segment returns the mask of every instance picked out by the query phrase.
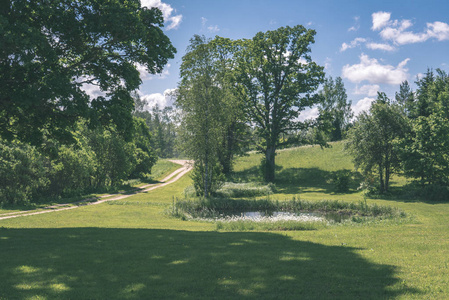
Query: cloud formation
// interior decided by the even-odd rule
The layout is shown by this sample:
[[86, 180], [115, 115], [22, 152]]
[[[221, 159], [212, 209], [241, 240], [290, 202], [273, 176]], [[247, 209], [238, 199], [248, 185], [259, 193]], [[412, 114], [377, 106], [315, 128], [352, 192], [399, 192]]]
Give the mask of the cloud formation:
[[346, 51], [348, 49], [354, 48], [367, 41], [365, 38], [356, 38], [348, 44], [347, 43], [343, 43], [340, 49], [340, 52]]
[[365, 97], [357, 102], [357, 103], [351, 106], [351, 108], [354, 114], [354, 118], [364, 111], [368, 111], [370, 108], [373, 101], [374, 103], [375, 99], [373, 98]]
[[298, 119], [300, 122], [304, 122], [306, 120], [313, 120], [317, 119], [319, 115], [319, 111], [317, 107], [312, 107], [314, 108], [306, 109], [303, 111], [301, 113], [298, 118]]
[[356, 87], [354, 94], [361, 95], [368, 95], [369, 97], [373, 97], [377, 95], [377, 93], [380, 89], [380, 86], [376, 84], [377, 85], [363, 85], [359, 88], [360, 87]]
[[389, 51], [389, 52], [397, 50], [396, 49], [396, 48], [388, 44], [381, 43], [377, 43], [371, 42], [366, 44], [366, 47], [372, 50], [378, 50]]
[[158, 105], [160, 109], [163, 109], [164, 107], [173, 105], [173, 100], [171, 94], [176, 89], [167, 89], [162, 93], [158, 93], [148, 94], [146, 95], [142, 93], [139, 93], [139, 95], [147, 104], [145, 108], [150, 109], [156, 105]]
[[397, 85], [408, 79], [408, 69], [405, 67], [410, 58], [408, 58], [399, 63], [398, 66], [386, 65], [381, 64], [377, 59], [368, 57], [370, 56], [363, 54], [360, 57], [360, 64], [348, 65], [343, 66], [342, 73], [342, 77], [346, 78], [352, 82], [359, 83], [363, 81], [367, 81], [373, 84], [390, 84]]
[[169, 69], [171, 65], [169, 64], [167, 64], [161, 74], [153, 74], [149, 73], [144, 65], [137, 63], [135, 64], [136, 68], [139, 72], [141, 80], [143, 81], [155, 79], [155, 78], [159, 79], [163, 79], [167, 77], [170, 74], [168, 69]]
[[212, 26], [212, 25], [206, 27], [206, 25], [208, 21], [208, 19], [204, 17], [201, 17], [202, 29], [204, 31], [206, 30], [211, 33], [215, 33], [221, 30], [220, 29], [217, 25]]
[[354, 17], [355, 25], [351, 26], [348, 30], [348, 32], [354, 31], [358, 31], [358, 30], [360, 27], [359, 21], [360, 17], [358, 16], [356, 16]]
[[391, 20], [391, 13], [387, 12], [377, 12], [372, 14], [372, 31], [379, 31], [380, 36], [385, 40], [391, 41], [397, 45], [402, 45], [414, 43], [424, 42], [432, 38], [440, 41], [449, 40], [449, 25], [446, 23], [437, 21], [432, 23], [427, 23], [424, 31], [418, 33], [408, 30], [413, 24], [411, 21], [406, 19], [402, 20]]
[[167, 23], [167, 30], [176, 29], [178, 28], [182, 20], [182, 16], [181, 14], [177, 15], [172, 15], [174, 11], [174, 10], [171, 6], [171, 5], [164, 3], [160, 0], [141, 0], [141, 3], [142, 7], [146, 7], [148, 8], [155, 7], [161, 10], [165, 23]]

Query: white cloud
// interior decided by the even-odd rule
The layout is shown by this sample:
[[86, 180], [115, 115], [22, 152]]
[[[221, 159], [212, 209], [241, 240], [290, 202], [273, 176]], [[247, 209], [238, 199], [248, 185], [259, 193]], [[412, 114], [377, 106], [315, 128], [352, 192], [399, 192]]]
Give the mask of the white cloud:
[[355, 31], [356, 31], [360, 28], [359, 21], [360, 17], [358, 16], [356, 16], [353, 18], [355, 22], [355, 25], [351, 26], [348, 30], [348, 32]]
[[365, 97], [357, 102], [357, 103], [352, 105], [351, 107], [353, 112], [354, 112], [354, 118], [362, 112], [364, 111], [368, 111], [370, 108], [373, 101], [375, 101], [375, 99], [373, 98]]
[[388, 23], [390, 19], [391, 13], [385, 12], [377, 12], [372, 14], [372, 20], [373, 24], [372, 28], [373, 30], [377, 30], [386, 26]]
[[340, 52], [347, 51], [345, 50], [350, 49], [356, 47], [362, 43], [365, 43], [366, 41], [366, 39], [364, 38], [356, 38], [348, 44], [347, 43], [343, 43], [340, 49]]
[[149, 73], [144, 65], [137, 63], [136, 62], [136, 67], [140, 74], [140, 77], [142, 81], [151, 80], [156, 78], [160, 79], [164, 79], [165, 78], [170, 74], [168, 69], [169, 69], [171, 65], [169, 64], [167, 64], [161, 74], [153, 74]]
[[91, 99], [101, 96], [105, 97], [106, 95], [106, 93], [102, 91], [101, 90], [99, 86], [97, 85], [85, 83], [81, 86], [81, 88], [86, 94], [90, 96]]
[[100, 89], [99, 84], [98, 86], [98, 81], [94, 80], [93, 79], [92, 81], [93, 77], [86, 76], [82, 76], [75, 80], [79, 83], [83, 83], [80, 87], [80, 89], [84, 91], [91, 99], [96, 98], [100, 96], [106, 97], [106, 93]]
[[201, 22], [203, 27], [206, 25], [207, 21], [208, 20], [204, 17], [201, 17]]
[[306, 110], [302, 111], [298, 118], [299, 121], [303, 122], [306, 120], [313, 120], [319, 117], [319, 111], [317, 107], [314, 107], [310, 109], [304, 109]]
[[332, 64], [331, 66], [332, 59], [328, 57], [326, 57], [324, 66], [325, 68], [325, 70], [331, 70], [332, 68]]
[[207, 28], [209, 32], [215, 33], [219, 31], [220, 31], [220, 30], [217, 25], [213, 26], [208, 26]]
[[156, 105], [156, 104], [162, 109], [167, 106], [169, 106], [173, 104], [173, 99], [172, 101], [171, 93], [176, 90], [174, 89], [167, 89], [162, 93], [156, 93], [145, 95], [141, 93], [139, 93], [141, 99], [148, 103], [146, 107], [144, 108], [149, 109], [150, 109]]
[[182, 15], [177, 15], [175, 16], [169, 18], [169, 19], [171, 22], [171, 24], [167, 26], [167, 30], [176, 29], [177, 29], [182, 21]]
[[390, 45], [382, 43], [377, 43], [371, 42], [366, 44], [366, 47], [373, 50], [378, 50], [391, 51], [395, 51], [396, 49], [396, 48]]
[[432, 23], [427, 23], [424, 31], [418, 33], [410, 31], [406, 31], [414, 24], [411, 21], [406, 19], [402, 20], [390, 20], [391, 13], [385, 12], [378, 12], [372, 14], [373, 25], [371, 30], [381, 30], [379, 34], [385, 40], [389, 40], [398, 45], [402, 45], [414, 43], [424, 42], [432, 38], [436, 39], [439, 41], [449, 40], [449, 25], [446, 23], [437, 21]]
[[359, 88], [360, 87], [356, 87], [354, 94], [361, 95], [368, 95], [369, 97], [373, 97], [377, 95], [377, 93], [380, 89], [380, 86], [378, 85], [364, 85]]
[[440, 41], [447, 40], [449, 40], [449, 26], [447, 23], [439, 22], [435, 22], [433, 23], [427, 23], [427, 27], [428, 29], [427, 34], [432, 37], [436, 38]]
[[206, 28], [206, 25], [208, 21], [208, 19], [204, 17], [201, 17], [202, 31], [204, 31], [206, 30], [211, 33], [215, 33], [220, 31], [220, 29], [217, 24], [213, 26], [211, 25]]
[[383, 83], [396, 85], [406, 80], [408, 76], [408, 69], [405, 68], [405, 66], [410, 59], [408, 58], [403, 61], [399, 63], [397, 67], [390, 65], [383, 65], [379, 63], [377, 59], [373, 58], [369, 58], [368, 55], [362, 54], [360, 57], [360, 63], [358, 64], [350, 65], [348, 64], [343, 67], [342, 72], [342, 77], [348, 79], [352, 82], [359, 83], [363, 81], [367, 81], [373, 84], [379, 84]]
[[164, 3], [160, 0], [141, 0], [141, 3], [142, 7], [146, 7], [148, 8], [155, 7], [161, 10], [165, 23], [169, 23], [167, 27], [167, 30], [176, 29], [178, 28], [182, 20], [182, 15], [172, 15], [172, 14], [174, 10], [171, 6], [171, 5]]
[[419, 80], [425, 77], [425, 74], [423, 73], [419, 73], [417, 74], [416, 75], [416, 79]]

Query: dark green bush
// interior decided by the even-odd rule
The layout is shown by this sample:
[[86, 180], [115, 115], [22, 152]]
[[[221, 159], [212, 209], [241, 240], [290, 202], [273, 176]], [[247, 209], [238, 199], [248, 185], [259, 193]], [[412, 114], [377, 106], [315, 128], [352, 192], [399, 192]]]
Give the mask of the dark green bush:
[[331, 180], [334, 186], [336, 192], [343, 193], [347, 192], [349, 191], [349, 187], [351, 183], [352, 177], [352, 172], [349, 170], [340, 170], [333, 172], [331, 176]]
[[9, 204], [17, 204], [21, 205], [28, 204], [34, 195], [47, 186], [48, 180], [45, 173], [44, 160], [34, 147], [22, 143], [16, 142], [10, 143], [0, 140], [0, 205]]

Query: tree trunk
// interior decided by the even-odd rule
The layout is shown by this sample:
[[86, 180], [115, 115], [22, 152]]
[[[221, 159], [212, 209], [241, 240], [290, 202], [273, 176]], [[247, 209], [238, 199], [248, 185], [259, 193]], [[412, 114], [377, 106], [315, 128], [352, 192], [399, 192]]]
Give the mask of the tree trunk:
[[266, 150], [265, 155], [264, 176], [265, 181], [268, 182], [274, 182], [275, 178], [275, 150], [276, 150], [274, 146], [268, 146]]
[[390, 170], [389, 166], [387, 166], [385, 170], [385, 192], [388, 192], [389, 186]]
[[205, 162], [204, 185], [204, 197], [207, 198], [208, 198], [209, 195], [208, 194], [209, 191], [208, 190], [209, 179], [208, 168], [208, 158], [206, 155]]
[[380, 191], [382, 194], [385, 190], [385, 188], [383, 176], [383, 169], [381, 163], [379, 166], [379, 171], [380, 187]]

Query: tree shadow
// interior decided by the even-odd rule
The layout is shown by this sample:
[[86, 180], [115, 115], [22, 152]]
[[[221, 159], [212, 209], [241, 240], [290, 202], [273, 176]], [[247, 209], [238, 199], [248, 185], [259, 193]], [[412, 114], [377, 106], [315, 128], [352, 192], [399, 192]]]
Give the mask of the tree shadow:
[[[336, 190], [335, 186], [331, 181], [335, 172], [327, 171], [317, 168], [286, 168], [276, 174], [276, 185], [278, 192], [288, 194], [295, 194], [311, 192], [320, 192], [328, 194], [338, 193]], [[352, 178], [349, 184], [349, 190], [343, 193], [346, 194], [356, 193], [361, 181], [362, 175], [358, 172], [352, 172]]]
[[295, 240], [279, 234], [251, 232], [196, 232], [144, 229], [67, 228], [63, 229], [0, 229], [1, 266], [0, 281], [1, 297], [11, 298], [104, 299], [176, 299], [180, 298], [195, 299], [205, 298], [298, 299], [352, 299], [356, 298], [371, 299], [393, 298], [405, 294], [417, 294], [421, 292], [398, 283], [400, 279], [394, 266], [375, 264], [355, 253], [355, 248], [339, 246], [330, 246]]

